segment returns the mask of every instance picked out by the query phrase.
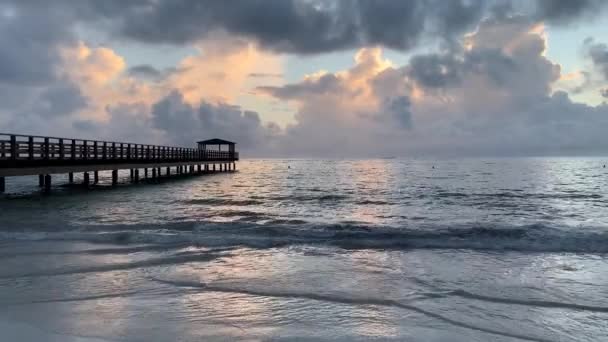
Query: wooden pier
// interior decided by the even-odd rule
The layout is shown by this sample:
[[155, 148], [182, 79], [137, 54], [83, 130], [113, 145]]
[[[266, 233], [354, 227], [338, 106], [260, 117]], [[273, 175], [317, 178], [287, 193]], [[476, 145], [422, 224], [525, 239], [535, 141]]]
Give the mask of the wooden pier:
[[[145, 178], [150, 175], [152, 180], [157, 180], [165, 169], [165, 176], [235, 171], [239, 155], [235, 150], [236, 143], [220, 139], [198, 141], [198, 148], [175, 147], [104, 141], [10, 134], [0, 133], [0, 193], [6, 190], [6, 177], [35, 175], [39, 175], [39, 186], [46, 191], [51, 191], [52, 174], [68, 174], [69, 184], [74, 182], [74, 173], [83, 172], [83, 185], [88, 186], [91, 182], [90, 172], [94, 173], [92, 183], [96, 184], [99, 180], [98, 171], [112, 171], [112, 184], [116, 185], [118, 181], [118, 170], [129, 169], [131, 182], [139, 182], [141, 169]], [[223, 145], [228, 149], [222, 150]]]

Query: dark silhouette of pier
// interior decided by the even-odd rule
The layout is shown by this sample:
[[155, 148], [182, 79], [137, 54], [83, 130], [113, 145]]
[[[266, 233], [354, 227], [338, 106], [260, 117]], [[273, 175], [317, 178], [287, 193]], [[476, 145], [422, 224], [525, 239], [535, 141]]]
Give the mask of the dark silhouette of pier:
[[92, 183], [96, 184], [99, 180], [98, 171], [112, 171], [112, 184], [116, 185], [118, 181], [118, 170], [129, 169], [131, 182], [136, 183], [140, 181], [140, 170], [143, 170], [143, 177], [157, 180], [165, 170], [165, 176], [235, 171], [239, 155], [235, 150], [236, 143], [221, 139], [199, 140], [197, 148], [176, 147], [118, 142], [9, 134], [0, 133], [0, 193], [6, 190], [6, 177], [35, 175], [39, 175], [39, 186], [48, 192], [51, 188], [53, 174], [68, 174], [69, 184], [74, 182], [74, 173], [83, 172], [83, 186], [87, 186], [91, 183], [90, 172], [93, 176]]

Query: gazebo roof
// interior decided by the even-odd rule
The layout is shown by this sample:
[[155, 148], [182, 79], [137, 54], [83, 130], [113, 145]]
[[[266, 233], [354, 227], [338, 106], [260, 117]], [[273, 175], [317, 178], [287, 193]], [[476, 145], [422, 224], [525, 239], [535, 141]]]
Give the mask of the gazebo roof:
[[236, 143], [222, 139], [214, 138], [215, 139], [211, 139], [199, 141], [198, 140], [197, 144], [214, 145], [236, 145]]

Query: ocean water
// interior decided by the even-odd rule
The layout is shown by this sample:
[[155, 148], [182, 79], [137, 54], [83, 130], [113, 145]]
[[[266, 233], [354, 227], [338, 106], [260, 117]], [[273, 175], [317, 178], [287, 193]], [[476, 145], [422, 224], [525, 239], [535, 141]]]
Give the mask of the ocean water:
[[0, 198], [0, 341], [336, 341], [608, 341], [608, 171], [603, 158], [505, 158], [501, 159], [247, 160], [238, 163], [238, 172], [169, 180], [156, 184], [109, 187], [109, 175], [102, 174], [100, 185], [90, 190], [62, 187], [63, 178], [55, 176], [52, 196], [39, 195], [35, 178], [8, 179], [8, 193]]

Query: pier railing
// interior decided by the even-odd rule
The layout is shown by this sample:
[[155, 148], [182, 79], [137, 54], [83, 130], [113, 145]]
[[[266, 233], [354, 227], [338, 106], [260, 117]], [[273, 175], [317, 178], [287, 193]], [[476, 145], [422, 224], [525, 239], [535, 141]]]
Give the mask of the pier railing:
[[52, 165], [111, 164], [129, 164], [152, 163], [226, 161], [227, 162], [238, 160], [238, 152], [205, 150], [193, 148], [176, 147], [130, 143], [38, 136], [20, 135], [0, 133], [0, 168], [7, 168]]

